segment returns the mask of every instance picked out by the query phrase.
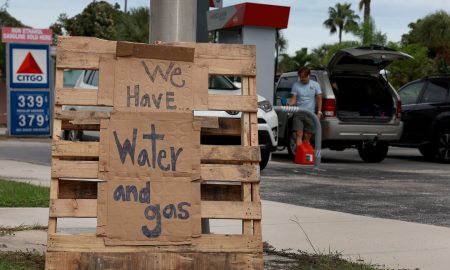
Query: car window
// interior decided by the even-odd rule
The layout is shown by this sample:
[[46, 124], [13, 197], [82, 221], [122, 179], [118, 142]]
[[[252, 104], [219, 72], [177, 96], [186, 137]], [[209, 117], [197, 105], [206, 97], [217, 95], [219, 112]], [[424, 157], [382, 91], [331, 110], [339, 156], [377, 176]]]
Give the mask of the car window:
[[418, 97], [424, 85], [424, 82], [416, 82], [418, 83], [413, 83], [405, 87], [399, 91], [399, 94], [401, 101], [403, 105], [414, 104], [418, 101]]
[[64, 69], [63, 86], [65, 88], [74, 88], [77, 81], [80, 76], [81, 76], [82, 70], [78, 70], [66, 69], [65, 71]]
[[447, 98], [448, 92], [448, 85], [446, 81], [430, 81], [427, 86], [425, 90], [422, 98], [421, 103], [430, 103], [445, 102]]
[[223, 76], [210, 76], [209, 79], [209, 89], [220, 90], [236, 90], [238, 89], [230, 80]]
[[[278, 97], [289, 98], [293, 84], [298, 81], [298, 76], [292, 76], [290, 77], [283, 77], [279, 79], [279, 82], [276, 90], [276, 94]], [[317, 78], [316, 75], [312, 75], [311, 73], [310, 78], [310, 79], [317, 82]]]
[[94, 86], [98, 86], [98, 71], [96, 70], [86, 70], [85, 74], [84, 75], [83, 82], [86, 84]]

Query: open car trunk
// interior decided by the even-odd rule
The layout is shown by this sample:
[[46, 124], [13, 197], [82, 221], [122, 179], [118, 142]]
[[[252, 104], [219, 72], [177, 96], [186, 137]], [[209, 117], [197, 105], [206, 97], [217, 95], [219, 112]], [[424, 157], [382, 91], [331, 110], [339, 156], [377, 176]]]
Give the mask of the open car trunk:
[[387, 87], [389, 87], [382, 80], [374, 77], [368, 76], [336, 75], [331, 78], [331, 80], [336, 99], [337, 118], [344, 122], [389, 122], [392, 118], [394, 114], [394, 106], [392, 96]]

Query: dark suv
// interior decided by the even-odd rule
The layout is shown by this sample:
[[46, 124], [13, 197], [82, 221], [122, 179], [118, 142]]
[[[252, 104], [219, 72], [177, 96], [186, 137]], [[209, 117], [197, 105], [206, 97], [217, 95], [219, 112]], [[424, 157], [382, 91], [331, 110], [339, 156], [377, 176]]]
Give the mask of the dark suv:
[[449, 163], [450, 159], [450, 75], [439, 75], [428, 77], [408, 83], [398, 91], [402, 102], [402, 120], [404, 124], [404, 129], [401, 138], [398, 142], [393, 143], [393, 145], [405, 147], [417, 147], [425, 158], [434, 159]]
[[[402, 131], [401, 112], [401, 106], [399, 97], [393, 88], [379, 72], [396, 60], [407, 59], [412, 57], [404, 53], [380, 46], [370, 46], [372, 47], [349, 48], [338, 51], [331, 60], [326, 70], [311, 70], [311, 79], [318, 82], [322, 90], [322, 110], [324, 116], [321, 120], [322, 134], [322, 147], [339, 151], [356, 146], [360, 156], [364, 162], [381, 162], [388, 152], [389, 143], [400, 139]], [[292, 114], [287, 114], [279, 111], [279, 135], [278, 146], [286, 146], [290, 155], [294, 157], [296, 146], [296, 134], [292, 129]], [[276, 105], [282, 105], [290, 96], [292, 86], [298, 79], [297, 72], [289, 72], [281, 75], [276, 87]]]

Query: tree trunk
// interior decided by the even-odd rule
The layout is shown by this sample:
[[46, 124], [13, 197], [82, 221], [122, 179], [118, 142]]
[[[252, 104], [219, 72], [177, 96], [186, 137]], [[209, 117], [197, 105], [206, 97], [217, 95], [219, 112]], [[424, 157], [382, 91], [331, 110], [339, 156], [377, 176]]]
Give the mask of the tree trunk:
[[371, 7], [370, 9], [371, 0], [364, 0], [364, 22], [365, 24], [369, 22], [370, 18]]
[[342, 28], [344, 27], [339, 27], [339, 44], [341, 44], [342, 36]]

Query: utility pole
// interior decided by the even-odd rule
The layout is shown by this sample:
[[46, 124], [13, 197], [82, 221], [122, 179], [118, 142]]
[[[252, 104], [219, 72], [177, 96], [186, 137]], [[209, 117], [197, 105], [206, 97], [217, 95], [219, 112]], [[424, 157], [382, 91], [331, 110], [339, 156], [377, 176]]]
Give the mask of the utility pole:
[[127, 0], [124, 0], [124, 13], [127, 13]]
[[[197, 38], [197, 3], [207, 3], [209, 8], [209, 3], [205, 0], [150, 0], [150, 30], [149, 28], [150, 43], [154, 43], [155, 41], [170, 42], [196, 42]], [[202, 233], [210, 233], [209, 219], [202, 219]]]
[[150, 0], [150, 43], [154, 43], [155, 41], [172, 42], [196, 42], [197, 16], [197, 0]]

